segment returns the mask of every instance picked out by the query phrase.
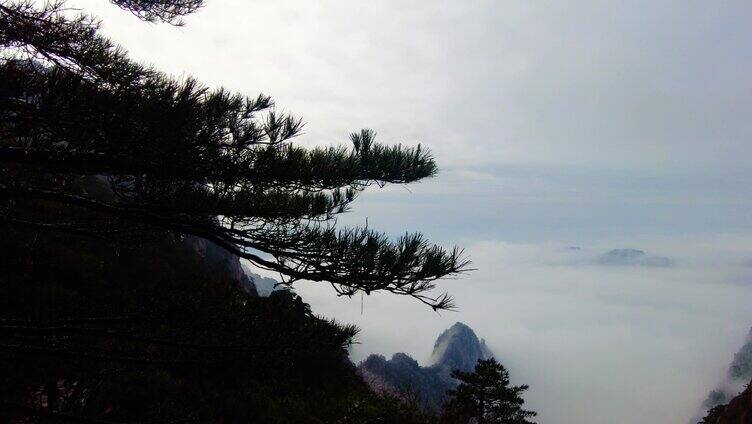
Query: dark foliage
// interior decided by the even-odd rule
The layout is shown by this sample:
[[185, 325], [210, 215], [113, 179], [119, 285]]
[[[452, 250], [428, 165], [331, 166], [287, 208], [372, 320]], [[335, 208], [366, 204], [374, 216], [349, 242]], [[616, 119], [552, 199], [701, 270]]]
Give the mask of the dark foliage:
[[709, 409], [706, 415], [698, 424], [745, 424], [749, 422], [752, 417], [752, 382], [750, 382], [741, 393], [731, 396], [722, 403], [716, 405]]
[[451, 375], [461, 382], [456, 389], [448, 392], [451, 397], [445, 406], [444, 413], [442, 418], [445, 423], [469, 423], [473, 419], [478, 423], [529, 424], [528, 418], [536, 417], [537, 413], [521, 409], [524, 403], [521, 394], [528, 389], [528, 385], [516, 386], [509, 386], [510, 381], [508, 371], [493, 358], [477, 361], [474, 372], [469, 373], [456, 370]]
[[725, 404], [721, 404], [715, 406], [708, 410], [707, 414], [702, 420], [697, 423], [699, 424], [717, 424], [723, 413], [725, 409], [726, 405]]
[[[420, 147], [379, 145], [370, 129], [352, 134], [350, 147], [304, 148], [292, 142], [303, 128], [300, 119], [276, 112], [269, 96], [248, 97], [219, 89], [208, 89], [193, 79], [177, 80], [130, 60], [123, 49], [98, 34], [99, 22], [84, 13], [71, 17], [61, 2], [38, 6], [33, 2], [0, 1], [0, 202], [0, 218], [11, 224], [79, 233], [160, 230], [203, 237], [262, 267], [282, 274], [288, 284], [300, 279], [329, 282], [340, 296], [383, 291], [412, 296], [438, 310], [453, 306], [448, 295], [429, 295], [436, 279], [461, 273], [469, 264], [457, 248], [447, 251], [426, 241], [421, 234], [408, 234], [395, 241], [368, 228], [335, 228], [336, 216], [348, 210], [358, 194], [371, 185], [412, 183], [436, 174], [436, 166], [429, 152]], [[200, 7], [200, 0], [131, 0], [114, 2], [148, 21], [171, 21]], [[15, 204], [42, 201], [96, 215], [96, 220], [77, 221], [25, 216]], [[80, 190], [79, 179], [96, 175], [108, 188], [98, 195]], [[26, 178], [39, 172], [48, 178]]]
[[416, 409], [370, 393], [347, 359], [346, 350], [357, 329], [314, 316], [298, 296], [287, 290], [276, 291], [268, 298], [250, 297], [237, 288], [222, 268], [212, 269], [180, 240], [163, 238], [141, 243], [111, 243], [34, 231], [18, 231], [3, 225], [0, 251], [6, 252], [0, 266], [0, 421], [39, 422], [69, 418], [84, 422], [174, 422], [178, 420], [205, 422], [421, 422]]

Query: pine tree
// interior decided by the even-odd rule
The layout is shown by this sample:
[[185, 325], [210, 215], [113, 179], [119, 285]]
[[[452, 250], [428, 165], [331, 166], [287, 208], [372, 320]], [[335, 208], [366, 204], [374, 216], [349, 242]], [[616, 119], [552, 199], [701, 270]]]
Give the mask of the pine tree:
[[520, 395], [528, 389], [528, 385], [510, 386], [509, 374], [505, 367], [497, 362], [493, 357], [485, 360], [481, 359], [477, 362], [474, 372], [470, 373], [454, 370], [452, 376], [460, 382], [457, 388], [446, 393], [451, 397], [444, 407], [443, 420], [448, 423], [461, 423], [476, 422], [480, 424], [500, 423], [507, 424], [529, 424], [528, 418], [536, 417], [537, 413], [521, 409], [524, 401]]
[[[367, 227], [339, 228], [335, 221], [367, 187], [411, 183], [436, 175], [437, 168], [430, 152], [420, 146], [385, 145], [376, 142], [374, 130], [364, 130], [351, 134], [351, 146], [305, 148], [294, 142], [304, 125], [299, 118], [276, 111], [272, 99], [264, 94], [254, 97], [209, 88], [190, 78], [179, 80], [131, 60], [124, 49], [100, 34], [98, 20], [83, 13], [74, 16], [62, 1], [48, 2], [0, 0], [0, 219], [7, 225], [101, 237], [117, 237], [161, 231], [178, 236], [193, 235], [209, 240], [263, 268], [280, 273], [287, 285], [299, 280], [329, 282], [339, 296], [382, 291], [411, 296], [435, 309], [452, 308], [452, 299], [446, 294], [430, 295], [437, 279], [462, 273], [469, 265], [460, 249], [447, 250], [427, 242], [420, 233], [406, 234], [395, 241]], [[202, 0], [111, 0], [115, 4], [146, 21], [182, 24], [181, 18], [202, 6]]]

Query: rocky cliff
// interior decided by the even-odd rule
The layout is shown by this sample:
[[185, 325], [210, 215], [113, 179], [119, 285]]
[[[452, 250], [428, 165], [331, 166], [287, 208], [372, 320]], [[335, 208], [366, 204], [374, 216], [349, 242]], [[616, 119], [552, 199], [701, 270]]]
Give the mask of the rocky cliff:
[[258, 296], [258, 292], [252, 276], [249, 275], [241, 264], [240, 258], [214, 243], [198, 237], [192, 236], [186, 236], [183, 240], [194, 252], [197, 256], [203, 259], [207, 267], [215, 272], [224, 274], [244, 291], [253, 297]]

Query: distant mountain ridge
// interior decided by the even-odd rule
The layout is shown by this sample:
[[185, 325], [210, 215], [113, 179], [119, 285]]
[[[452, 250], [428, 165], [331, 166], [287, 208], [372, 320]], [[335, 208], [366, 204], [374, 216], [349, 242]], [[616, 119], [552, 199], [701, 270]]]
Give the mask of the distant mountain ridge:
[[389, 393], [416, 401], [428, 411], [436, 412], [440, 410], [446, 397], [446, 391], [455, 388], [457, 383], [451, 376], [452, 370], [472, 371], [478, 360], [489, 358], [493, 356], [483, 339], [479, 339], [473, 330], [464, 323], [458, 322], [440, 334], [435, 343], [429, 366], [420, 366], [416, 360], [404, 353], [395, 353], [389, 361], [382, 355], [372, 354], [358, 365], [358, 371], [364, 379], [375, 391]]
[[606, 265], [634, 266], [661, 267], [669, 267], [673, 265], [673, 261], [669, 257], [648, 255], [643, 251], [638, 249], [626, 248], [617, 248], [609, 251], [600, 256], [597, 261], [599, 264]]

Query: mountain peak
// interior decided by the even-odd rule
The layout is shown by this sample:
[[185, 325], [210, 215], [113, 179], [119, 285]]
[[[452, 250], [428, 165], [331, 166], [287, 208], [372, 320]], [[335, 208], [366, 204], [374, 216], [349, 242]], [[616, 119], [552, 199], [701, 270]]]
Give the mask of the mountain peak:
[[475, 333], [470, 327], [463, 323], [458, 322], [440, 334], [435, 343], [431, 358], [431, 364], [447, 367], [451, 370], [458, 369], [462, 371], [472, 371], [479, 359], [485, 359], [492, 356], [484, 341], [479, 340]]

